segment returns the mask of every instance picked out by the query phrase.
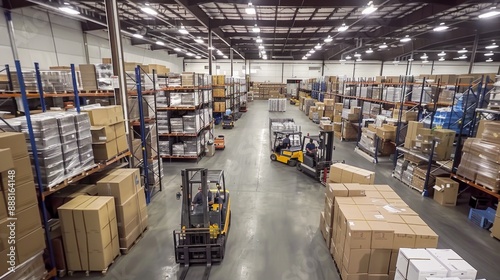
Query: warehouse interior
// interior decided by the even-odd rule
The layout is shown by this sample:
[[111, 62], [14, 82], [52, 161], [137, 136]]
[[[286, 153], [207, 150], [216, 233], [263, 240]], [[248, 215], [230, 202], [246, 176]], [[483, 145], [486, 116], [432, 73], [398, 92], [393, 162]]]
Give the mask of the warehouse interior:
[[0, 279], [267, 279], [418, 280], [498, 279], [500, 242], [500, 159], [500, 9], [498, 1], [447, 0], [407, 1], [392, 0], [308, 1], [252, 0], [1, 0], [0, 7], [0, 158], [0, 250]]

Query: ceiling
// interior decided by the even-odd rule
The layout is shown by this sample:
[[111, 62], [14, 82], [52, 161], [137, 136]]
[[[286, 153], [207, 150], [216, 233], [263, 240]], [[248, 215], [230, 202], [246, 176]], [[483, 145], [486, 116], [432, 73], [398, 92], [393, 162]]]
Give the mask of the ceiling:
[[[221, 51], [222, 55], [213, 52], [214, 58], [219, 59], [229, 55], [230, 46], [235, 50], [234, 58], [262, 59], [262, 45], [268, 59], [300, 60], [318, 44], [322, 46], [307, 58], [318, 60], [338, 60], [359, 53], [364, 60], [407, 60], [413, 55], [418, 60], [425, 52], [430, 60], [438, 60], [437, 52], [446, 51], [445, 59], [450, 60], [458, 58], [457, 50], [464, 48], [468, 51], [466, 60], [470, 59], [474, 41], [478, 41], [476, 61], [484, 61], [488, 58], [500, 60], [499, 53], [485, 58], [484, 53], [492, 51], [500, 53], [500, 49], [485, 49], [494, 39], [500, 45], [500, 15], [482, 19], [478, 17], [499, 4], [494, 1], [435, 0], [421, 1], [379, 0], [373, 1], [374, 12], [368, 15], [362, 12], [368, 5], [368, 0], [252, 0], [255, 14], [247, 14], [248, 0], [148, 0], [118, 1], [122, 29], [125, 35], [132, 38], [132, 44], [149, 46], [152, 50], [167, 51], [184, 57], [188, 53], [208, 58], [208, 29], [212, 31], [214, 48]], [[106, 29], [105, 0], [2, 0], [4, 7], [13, 9], [31, 6], [62, 13], [57, 9], [65, 3], [81, 13], [76, 17], [82, 21], [82, 28], [88, 32]], [[432, 30], [442, 22], [449, 28], [441, 33]], [[156, 11], [158, 15], [151, 15], [141, 11], [146, 6]], [[182, 24], [189, 34], [182, 34], [178, 31]], [[338, 28], [343, 24], [350, 28], [339, 33]], [[399, 42], [407, 35], [412, 39], [408, 42]], [[144, 34], [142, 39], [132, 37], [136, 33]], [[262, 44], [256, 43], [257, 35], [263, 40]], [[328, 44], [324, 41], [329, 35], [332, 40]], [[203, 39], [202, 43], [194, 42], [197, 37]], [[384, 49], [378, 47], [385, 43], [388, 47]], [[256, 25], [261, 32], [252, 31]], [[164, 45], [158, 45], [155, 41], [162, 41]], [[370, 47], [373, 53], [365, 53]]]

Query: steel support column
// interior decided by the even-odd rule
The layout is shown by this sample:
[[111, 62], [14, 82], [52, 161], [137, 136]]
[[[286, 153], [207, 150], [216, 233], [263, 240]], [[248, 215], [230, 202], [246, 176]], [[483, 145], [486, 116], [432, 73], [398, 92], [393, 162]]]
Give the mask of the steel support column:
[[212, 39], [213, 35], [212, 34], [212, 30], [210, 26], [209, 25], [208, 34], [208, 52], [209, 56], [208, 60], [209, 64], [209, 75], [212, 75], [212, 68], [213, 52], [213, 48]]
[[475, 58], [477, 51], [479, 39], [479, 34], [476, 29], [476, 33], [473, 46], [472, 52], [471, 54], [469, 67], [468, 74], [471, 74], [472, 72], [473, 67]]
[[90, 64], [90, 59], [88, 46], [88, 42], [87, 33], [85, 32], [83, 32], [83, 39], [84, 45], [85, 59], [87, 64]]
[[230, 69], [231, 77], [235, 76], [234, 75], [234, 66], [233, 53], [233, 49], [234, 48], [230, 47], [230, 65], [231, 63]]
[[13, 24], [12, 19], [11, 13], [9, 10], [5, 10], [4, 13], [6, 20], [7, 25], [7, 29], [9, 37], [11, 48], [14, 60], [18, 60], [19, 59], [18, 56], [17, 47], [15, 41], [15, 33]]

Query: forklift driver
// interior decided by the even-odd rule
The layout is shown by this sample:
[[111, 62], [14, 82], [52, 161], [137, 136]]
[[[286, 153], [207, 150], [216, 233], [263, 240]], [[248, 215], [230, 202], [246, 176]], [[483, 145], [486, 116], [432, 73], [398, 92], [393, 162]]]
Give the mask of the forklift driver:
[[306, 155], [313, 157], [315, 157], [317, 149], [314, 143], [313, 144], [313, 139], [310, 139], [310, 141], [306, 146]]
[[[199, 188], [198, 186], [198, 191], [194, 198], [191, 205], [198, 206], [202, 205], [202, 201], [203, 197], [201, 185]], [[213, 204], [214, 203], [213, 199], [213, 195], [211, 191], [209, 189], [208, 192], [208, 204], [209, 206]]]

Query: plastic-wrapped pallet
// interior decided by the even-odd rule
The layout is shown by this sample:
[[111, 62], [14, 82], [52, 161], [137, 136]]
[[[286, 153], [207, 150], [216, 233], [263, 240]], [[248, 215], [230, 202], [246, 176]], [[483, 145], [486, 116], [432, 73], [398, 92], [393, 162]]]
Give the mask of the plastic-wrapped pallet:
[[172, 155], [177, 156], [183, 156], [185, 153], [184, 148], [184, 144], [182, 143], [174, 143], [176, 144], [172, 144]]
[[[422, 103], [429, 103], [433, 101], [432, 87], [425, 87], [417, 86], [413, 88], [412, 92], [411, 101], [418, 102], [420, 102], [421, 97], [422, 99]], [[423, 90], [423, 94], [422, 96], [422, 92]]]
[[188, 92], [186, 93], [181, 93], [181, 105], [184, 106], [198, 106], [200, 103], [200, 97], [198, 93], [199, 92]]
[[286, 99], [270, 99], [268, 100], [269, 112], [285, 112], [286, 110]]
[[182, 93], [170, 93], [170, 107], [174, 107], [181, 106], [182, 104]]
[[194, 139], [196, 140], [187, 140], [183, 141], [184, 147], [184, 154], [186, 155], [193, 156], [197, 156], [201, 150], [200, 147], [198, 139]]
[[163, 176], [163, 166], [161, 162], [159, 163], [158, 164], [158, 160], [152, 160], [148, 165], [149, 172], [148, 173], [148, 179], [149, 185], [154, 185], [158, 183], [161, 179]]
[[183, 118], [171, 118], [170, 120], [171, 132], [174, 133], [181, 133], [184, 131], [183, 122]]
[[197, 133], [200, 129], [200, 115], [198, 114], [194, 115], [186, 115], [182, 117], [183, 123], [183, 131], [187, 133]]
[[157, 114], [157, 119], [158, 133], [160, 134], [169, 133], [169, 119], [168, 112], [166, 111], [158, 111]]
[[160, 152], [160, 156], [169, 156], [171, 155], [170, 148], [170, 141], [168, 140], [161, 140], [160, 142], [159, 140], [159, 145], [160, 149], [159, 154]]

